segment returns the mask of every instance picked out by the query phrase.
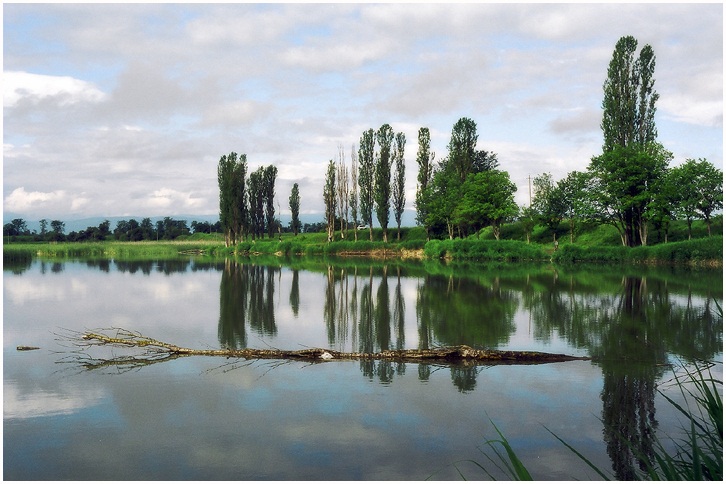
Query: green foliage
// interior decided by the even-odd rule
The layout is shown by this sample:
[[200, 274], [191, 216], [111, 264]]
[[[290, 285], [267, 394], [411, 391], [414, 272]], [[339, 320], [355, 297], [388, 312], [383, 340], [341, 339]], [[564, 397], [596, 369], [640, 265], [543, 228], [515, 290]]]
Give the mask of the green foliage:
[[431, 258], [449, 258], [457, 260], [496, 261], [524, 261], [549, 260], [549, 255], [539, 246], [519, 241], [503, 240], [497, 241], [470, 239], [455, 239], [451, 240], [430, 240], [424, 247], [424, 254]]
[[697, 265], [717, 263], [723, 259], [723, 236], [718, 236], [704, 238], [651, 246], [641, 246], [633, 248], [623, 247], [610, 247], [602, 246], [588, 247], [571, 244], [564, 244], [552, 256], [553, 262], [562, 263], [594, 262], [615, 263], [666, 263], [693, 264]]

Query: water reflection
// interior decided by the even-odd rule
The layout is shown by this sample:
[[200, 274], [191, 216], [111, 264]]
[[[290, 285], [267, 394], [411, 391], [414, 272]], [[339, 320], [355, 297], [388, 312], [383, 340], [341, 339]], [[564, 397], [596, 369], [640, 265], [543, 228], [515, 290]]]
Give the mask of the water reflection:
[[[641, 273], [605, 269], [570, 271], [551, 266], [527, 268], [435, 267], [435, 271], [413, 270], [397, 264], [327, 264], [294, 268], [235, 259], [207, 260], [185, 258], [165, 261], [83, 261], [88, 268], [144, 276], [209, 270], [215, 286], [219, 280], [217, 337], [222, 347], [243, 348], [250, 346], [250, 336], [259, 335], [275, 341], [304, 316], [323, 331], [318, 343], [343, 351], [376, 352], [390, 349], [419, 348], [464, 344], [481, 347], [506, 348], [526, 331], [526, 345], [564, 345], [565, 351], [591, 355], [604, 376], [600, 395], [603, 439], [617, 479], [633, 479], [642, 464], [639, 457], [652, 455], [654, 435], [659, 425], [656, 410], [657, 386], [672, 359], [710, 359], [721, 352], [723, 318], [713, 309], [723, 296], [721, 274], [704, 273], [692, 278], [669, 272], [653, 273], [641, 268]], [[458, 393], [474, 392], [485, 367], [473, 365], [400, 364], [386, 361], [360, 361], [358, 370], [367, 379], [389, 385], [408, 371], [426, 383], [434, 371], [446, 371]], [[42, 274], [66, 273], [69, 281], [57, 295], [39, 294], [41, 290], [21, 278], [5, 287], [8, 300], [22, 302], [35, 298], [69, 300], [84, 288], [74, 286], [74, 269], [59, 261], [38, 262]], [[5, 269], [17, 275], [30, 267], [26, 260], [15, 261]], [[165, 277], [150, 280], [174, 283]]]
[[224, 347], [238, 349], [247, 347], [247, 327], [261, 335], [268, 336], [274, 336], [277, 332], [274, 301], [275, 287], [275, 275], [280, 273], [280, 267], [249, 264], [244, 264], [234, 260], [227, 259], [224, 264], [220, 286], [220, 312], [218, 330], [220, 344]]

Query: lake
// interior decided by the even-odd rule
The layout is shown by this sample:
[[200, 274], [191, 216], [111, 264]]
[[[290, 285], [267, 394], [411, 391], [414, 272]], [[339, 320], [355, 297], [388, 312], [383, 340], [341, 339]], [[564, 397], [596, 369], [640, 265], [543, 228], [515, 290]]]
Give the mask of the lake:
[[[495, 424], [537, 480], [599, 479], [597, 475], [552, 435], [556, 434], [613, 477], [629, 479], [638, 463], [618, 435], [647, 452], [656, 437], [677, 436], [683, 420], [663, 396], [680, 397], [672, 379], [685, 362], [697, 359], [723, 361], [723, 319], [716, 306], [724, 304], [722, 270], [589, 266], [568, 268], [548, 265], [508, 264], [487, 265], [332, 258], [185, 259], [149, 261], [5, 259], [3, 275], [3, 330], [4, 478], [10, 480], [358, 480], [487, 479], [481, 465], [498, 478], [507, 478], [486, 457], [497, 460], [486, 441], [498, 438]], [[308, 362], [195, 356], [150, 360], [132, 348], [78, 348], [69, 335], [93, 328], [125, 328], [163, 341], [193, 348], [324, 348], [345, 351], [373, 351], [467, 344], [473, 347], [541, 351], [590, 357], [594, 360], [528, 365], [458, 365], [355, 361]], [[41, 347], [33, 351], [16, 351], [20, 345]], [[722, 380], [721, 363], [711, 369]]]

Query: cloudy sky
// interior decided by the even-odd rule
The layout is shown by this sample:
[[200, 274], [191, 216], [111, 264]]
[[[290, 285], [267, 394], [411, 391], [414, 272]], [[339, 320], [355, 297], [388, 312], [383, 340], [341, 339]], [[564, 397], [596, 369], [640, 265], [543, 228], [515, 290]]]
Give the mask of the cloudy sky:
[[19, 215], [30, 221], [45, 218], [67, 220], [95, 216], [143, 216], [214, 215], [218, 213], [216, 167], [221, 155], [234, 151], [247, 154], [250, 169], [274, 163], [278, 168], [277, 196], [282, 214], [289, 214], [288, 199], [292, 183], [300, 183], [303, 214], [322, 214], [322, 186], [327, 163], [343, 145], [347, 162], [363, 131], [387, 123], [406, 134], [407, 204], [413, 213], [418, 128], [429, 127], [437, 160], [444, 156], [453, 124], [463, 116], [478, 123], [478, 148], [496, 152], [501, 166], [518, 186], [517, 202], [528, 203], [528, 176], [549, 172], [557, 180], [573, 170], [583, 170], [600, 149], [602, 87], [615, 44], [622, 35], [634, 35], [642, 45], [651, 44], [656, 54], [657, 124], [660, 141], [675, 155], [674, 165], [688, 158], [706, 158], [722, 170], [723, 138], [723, 4], [359, 4], [337, 3], [307, 5], [289, 4], [4, 4], [3, 127], [3, 214]]

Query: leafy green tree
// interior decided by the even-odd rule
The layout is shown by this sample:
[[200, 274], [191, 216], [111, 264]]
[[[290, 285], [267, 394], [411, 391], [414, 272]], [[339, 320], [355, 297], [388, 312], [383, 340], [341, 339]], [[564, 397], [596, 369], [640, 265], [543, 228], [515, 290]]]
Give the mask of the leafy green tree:
[[27, 224], [25, 220], [21, 218], [15, 218], [9, 223], [3, 226], [4, 235], [9, 236], [25, 235], [29, 235], [31, 233], [28, 229]]
[[428, 187], [432, 179], [433, 173], [435, 153], [430, 150], [430, 133], [429, 128], [421, 127], [418, 133], [418, 143], [417, 162], [418, 166], [417, 187], [415, 204], [417, 212], [416, 220], [419, 224], [423, 225], [426, 231], [428, 240], [428, 226], [426, 222], [427, 216], [427, 207], [425, 201]]
[[462, 185], [461, 198], [455, 212], [457, 217], [464, 219], [476, 228], [486, 225], [490, 225], [496, 240], [500, 240], [500, 233], [501, 225], [507, 220], [516, 216], [518, 212], [518, 208], [514, 200], [514, 194], [517, 188], [515, 184], [510, 181], [508, 173], [504, 171], [494, 170], [485, 171], [468, 175], [466, 182]]
[[50, 225], [54, 235], [61, 236], [64, 234], [65, 228], [65, 223], [59, 220], [53, 220]]
[[332, 241], [334, 237], [336, 212], [336, 193], [335, 189], [336, 185], [336, 167], [335, 162], [331, 159], [328, 165], [323, 193], [323, 197], [325, 205], [325, 215], [328, 239], [328, 243]]
[[585, 219], [591, 211], [589, 201], [589, 194], [588, 190], [589, 182], [589, 178], [588, 174], [584, 172], [572, 171], [563, 179], [557, 182], [557, 191], [562, 197], [562, 202], [563, 216], [569, 220], [570, 232], [570, 242], [573, 243], [576, 230], [576, 221]]
[[142, 219], [140, 226], [141, 235], [143, 240], [152, 240], [155, 236], [154, 231], [154, 227], [152, 223], [150, 218], [147, 217]]
[[299, 218], [300, 208], [300, 196], [298, 183], [294, 183], [292, 187], [291, 192], [289, 199], [289, 205], [291, 212], [292, 219], [291, 222], [291, 228], [295, 237], [299, 232], [301, 227], [301, 223]]
[[625, 147], [617, 147], [592, 159], [588, 169], [592, 177], [591, 199], [595, 206], [601, 222], [613, 225], [619, 232], [623, 245], [631, 247], [637, 245], [639, 241], [642, 246], [647, 244], [648, 217], [652, 213], [649, 208], [656, 198], [657, 189], [673, 155], [657, 143], [652, 143], [645, 147], [635, 146]]
[[452, 166], [460, 181], [463, 183], [468, 175], [473, 172], [474, 163], [476, 158], [476, 146], [478, 138], [476, 123], [469, 118], [459, 118], [453, 127], [450, 141], [448, 146], [449, 154], [449, 162]]
[[[680, 181], [681, 175], [678, 170], [674, 168], [666, 169], [666, 171], [660, 180], [659, 187], [655, 191], [655, 195], [648, 208], [649, 213], [648, 217], [658, 234], [658, 239], [663, 233], [664, 237], [664, 242], [668, 243], [668, 237], [671, 220], [672, 221], [679, 217], [682, 192], [682, 182]], [[690, 222], [688, 225], [690, 235]]]
[[690, 160], [686, 161], [694, 163], [696, 175], [694, 182], [694, 188], [699, 194], [700, 199], [697, 208], [701, 216], [707, 225], [708, 231], [708, 235], [711, 236], [711, 216], [713, 212], [723, 208], [723, 172], [710, 163], [705, 159], [699, 159], [698, 161]]
[[533, 178], [534, 195], [532, 202], [532, 207], [536, 211], [539, 221], [550, 229], [553, 235], [553, 241], [557, 241], [557, 235], [556, 231], [565, 215], [566, 206], [563, 193], [554, 181], [550, 173], [544, 173]]
[[387, 233], [389, 218], [391, 195], [391, 150], [394, 138], [394, 134], [393, 130], [389, 124], [383, 124], [376, 133], [376, 139], [378, 143], [379, 149], [376, 159], [374, 174], [374, 196], [376, 216], [379, 223], [383, 231], [383, 238], [384, 242], [388, 242]]
[[721, 171], [717, 169], [710, 163], [704, 159], [694, 160], [689, 158], [686, 162], [669, 170], [667, 189], [663, 192], [671, 197], [667, 201], [674, 203], [676, 217], [685, 219], [687, 223], [689, 241], [692, 235], [692, 223], [697, 218], [702, 218], [707, 222], [709, 236], [711, 234], [710, 225], [710, 217], [712, 212], [722, 208], [723, 188], [723, 176]]
[[40, 227], [40, 234], [41, 240], [45, 238], [47, 233], [48, 223], [47, 219], [42, 219], [39, 221]]
[[370, 240], [373, 241], [372, 220], [372, 216], [374, 204], [374, 179], [375, 165], [374, 161], [375, 157], [375, 132], [372, 128], [362, 134], [359, 145], [359, 171], [358, 182], [360, 190], [360, 207], [361, 219], [365, 225], [369, 227]]
[[400, 240], [400, 236], [401, 220], [405, 205], [405, 164], [404, 155], [406, 140], [405, 134], [401, 132], [396, 133], [394, 149], [394, 159], [395, 173], [393, 187], [393, 201], [394, 215], [397, 225], [397, 240]]
[[351, 182], [349, 203], [352, 221], [354, 225], [354, 234], [356, 243], [358, 239], [359, 210], [358, 179], [358, 165], [355, 144], [351, 148]]
[[264, 168], [263, 181], [264, 193], [263, 193], [265, 208], [265, 217], [268, 235], [269, 239], [273, 237], [273, 233], [275, 226], [275, 209], [274, 205], [275, 191], [275, 184], [278, 170], [274, 165], [270, 165]]
[[444, 229], [450, 240], [454, 238], [455, 226], [454, 212], [460, 199], [460, 190], [461, 184], [458, 175], [446, 158], [440, 161], [438, 168], [434, 172], [431, 182], [423, 195], [423, 200], [426, 207], [426, 220], [425, 225], [434, 233], [441, 233]]
[[536, 224], [537, 219], [536, 216], [536, 211], [531, 207], [520, 207], [519, 219], [526, 238], [527, 243], [529, 244], [532, 232]]

